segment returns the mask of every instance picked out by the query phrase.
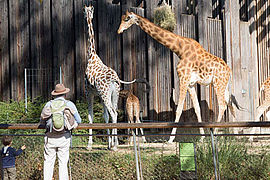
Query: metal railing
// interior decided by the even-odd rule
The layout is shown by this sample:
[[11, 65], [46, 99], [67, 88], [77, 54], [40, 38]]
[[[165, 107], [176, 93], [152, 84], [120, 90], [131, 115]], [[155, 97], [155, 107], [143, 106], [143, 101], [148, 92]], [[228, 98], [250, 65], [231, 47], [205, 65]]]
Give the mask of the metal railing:
[[[195, 122], [186, 123], [188, 122], [182, 123], [165, 122], [155, 123], [131, 123], [133, 124], [127, 123], [99, 123], [89, 124], [85, 123], [81, 124], [80, 123], [76, 130], [93, 129], [99, 130], [102, 129], [135, 129], [142, 128], [146, 129], [155, 128], [198, 128], [206, 128], [210, 129], [210, 134], [173, 134], [172, 136], [188, 136], [188, 135], [193, 136], [210, 136], [212, 145], [213, 160], [215, 172], [215, 179], [219, 179], [218, 168], [218, 157], [216, 144], [214, 136], [269, 136], [270, 134], [233, 134], [229, 133], [221, 134], [213, 134], [213, 128], [243, 128], [250, 127], [248, 128], [257, 127], [270, 128], [270, 122], [258, 122], [244, 121], [242, 122], [220, 122], [222, 123], [213, 122], [193, 123]], [[0, 129], [25, 130], [43, 129], [46, 128], [38, 123], [33, 124], [0, 124]], [[142, 179], [141, 168], [139, 165], [139, 156], [137, 152], [138, 148], [136, 144], [135, 136], [142, 136], [133, 134], [131, 135], [126, 135], [121, 134], [120, 136], [133, 136], [134, 142], [134, 150], [136, 161], [136, 165], [137, 179]], [[171, 136], [170, 134], [148, 134], [145, 136]], [[74, 136], [90, 136], [92, 135], [86, 134], [74, 134]], [[112, 136], [114, 135], [96, 134], [94, 136]], [[31, 136], [31, 134], [20, 134], [22, 136]], [[42, 136], [42, 134], [32, 134], [34, 136]], [[0, 134], [1, 137], [5, 134]]]

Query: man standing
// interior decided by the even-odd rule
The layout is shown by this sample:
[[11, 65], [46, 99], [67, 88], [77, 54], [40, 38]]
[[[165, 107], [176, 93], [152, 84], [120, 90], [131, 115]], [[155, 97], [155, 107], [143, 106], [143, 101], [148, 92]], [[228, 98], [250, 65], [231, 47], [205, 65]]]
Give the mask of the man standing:
[[39, 123], [46, 125], [45, 141], [44, 148], [44, 169], [43, 167], [44, 180], [52, 180], [55, 160], [57, 154], [59, 165], [59, 180], [68, 180], [69, 178], [68, 173], [68, 169], [67, 164], [69, 160], [69, 151], [71, 140], [71, 132], [65, 124], [69, 124], [65, 115], [65, 110], [68, 109], [71, 113], [72, 117], [76, 124], [81, 122], [81, 118], [74, 103], [65, 99], [66, 95], [70, 90], [69, 88], [65, 88], [64, 84], [56, 84], [55, 89], [50, 93], [54, 96], [54, 100], [47, 102], [42, 111], [41, 116], [41, 122]]

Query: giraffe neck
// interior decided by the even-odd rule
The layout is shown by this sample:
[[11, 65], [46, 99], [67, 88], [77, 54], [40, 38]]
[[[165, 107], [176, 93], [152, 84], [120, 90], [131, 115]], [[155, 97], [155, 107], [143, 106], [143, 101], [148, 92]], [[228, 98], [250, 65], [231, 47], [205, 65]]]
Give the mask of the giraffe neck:
[[95, 44], [94, 33], [92, 22], [89, 18], [87, 19], [88, 25], [88, 35], [89, 33], [88, 42], [88, 50], [87, 57], [88, 61], [90, 61], [92, 56], [96, 54]]
[[149, 21], [149, 20], [138, 15], [136, 15], [138, 19], [138, 24], [142, 30], [146, 32], [148, 34], [154, 39], [156, 40], [163, 45], [167, 47], [174, 52], [179, 56], [181, 56], [182, 50], [182, 46], [180, 45], [180, 41], [185, 39], [185, 38], [175, 34], [160, 27]]

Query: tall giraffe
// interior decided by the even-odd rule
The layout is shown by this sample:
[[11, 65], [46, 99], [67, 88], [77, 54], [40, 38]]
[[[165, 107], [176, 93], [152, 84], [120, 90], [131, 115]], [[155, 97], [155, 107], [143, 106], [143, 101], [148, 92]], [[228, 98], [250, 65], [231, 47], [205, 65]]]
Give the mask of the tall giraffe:
[[[122, 16], [121, 23], [118, 30], [119, 34], [134, 24], [138, 25], [140, 28], [160, 43], [167, 47], [179, 56], [179, 60], [176, 69], [178, 74], [180, 87], [178, 106], [177, 106], [175, 122], [179, 122], [187, 90], [190, 94], [198, 121], [198, 122], [202, 122], [199, 104], [196, 93], [195, 86], [196, 83], [203, 85], [213, 84], [218, 100], [219, 112], [217, 121], [220, 122], [228, 104], [233, 115], [235, 116], [234, 107], [233, 109], [232, 103], [234, 103], [239, 110], [239, 107], [233, 95], [230, 95], [228, 90], [229, 82], [232, 72], [228, 65], [220, 58], [206, 51], [198, 42], [193, 39], [183, 37], [161, 28], [148, 20], [132, 12], [126, 11], [126, 14]], [[170, 138], [168, 142], [172, 143], [175, 137], [172, 135], [176, 133], [176, 128], [173, 128]], [[201, 128], [200, 133], [205, 132]]]
[[[145, 82], [136, 79], [130, 82], [127, 82], [120, 80], [116, 72], [112, 69], [104, 64], [99, 57], [96, 52], [95, 45], [94, 34], [92, 22], [94, 10], [93, 6], [86, 7], [85, 5], [84, 10], [88, 26], [88, 35], [89, 33], [88, 42], [88, 47], [87, 56], [88, 62], [87, 67], [85, 73], [85, 81], [86, 97], [88, 101], [88, 117], [89, 123], [93, 123], [93, 106], [94, 96], [97, 95], [101, 98], [103, 105], [104, 110], [103, 115], [106, 123], [110, 122], [109, 121], [109, 113], [112, 118], [112, 123], [117, 123], [117, 106], [119, 95], [120, 87], [120, 83], [129, 84], [136, 82]], [[109, 149], [117, 150], [118, 140], [117, 136], [113, 136], [108, 138]], [[88, 149], [92, 149], [93, 139], [92, 141], [92, 136], [89, 136]], [[113, 129], [111, 134], [116, 135], [117, 133], [117, 129]], [[92, 134], [92, 130], [90, 129], [88, 134]], [[110, 134], [110, 130], [108, 128], [107, 133]]]
[[[260, 88], [259, 96], [262, 103], [262, 100], [261, 95], [260, 97], [262, 90], [264, 93], [264, 99], [263, 103], [259, 106], [258, 105], [256, 114], [255, 118], [255, 121], [260, 121], [260, 118], [263, 113], [270, 107], [270, 77], [268, 77], [262, 84]], [[269, 110], [266, 114], [267, 120], [270, 120], [270, 112]], [[251, 134], [254, 134], [257, 128], [253, 127], [255, 128], [252, 128]], [[252, 141], [253, 141], [253, 136], [250, 136], [249, 140]]]

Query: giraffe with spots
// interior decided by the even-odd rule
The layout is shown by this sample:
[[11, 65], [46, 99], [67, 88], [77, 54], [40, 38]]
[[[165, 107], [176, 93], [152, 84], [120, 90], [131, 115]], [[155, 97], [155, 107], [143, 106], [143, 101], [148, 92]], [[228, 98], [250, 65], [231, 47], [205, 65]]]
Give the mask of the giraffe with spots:
[[[127, 82], [120, 80], [116, 72], [111, 68], [106, 66], [99, 57], [96, 52], [95, 45], [93, 25], [92, 22], [94, 10], [93, 6], [86, 7], [85, 5], [84, 11], [88, 26], [88, 35], [89, 33], [88, 42], [88, 48], [87, 55], [88, 63], [85, 72], [85, 81], [86, 97], [88, 101], [88, 117], [89, 123], [93, 123], [93, 106], [94, 96], [96, 95], [100, 97], [102, 101], [104, 111], [103, 116], [107, 124], [109, 121], [109, 113], [112, 119], [112, 123], [117, 123], [117, 107], [119, 95], [120, 87], [120, 83], [127, 84], [131, 84], [135, 82], [144, 82], [136, 79], [130, 82]], [[117, 150], [118, 141], [117, 134], [117, 129], [113, 129], [111, 133], [115, 136], [108, 137], [108, 144], [109, 142], [108, 148], [113, 150]], [[91, 136], [89, 136], [88, 149], [92, 149], [93, 140]], [[92, 134], [92, 129], [90, 129], [89, 132], [90, 135]], [[108, 128], [107, 133], [110, 134], [110, 130]]]
[[[128, 121], [129, 123], [141, 123], [140, 118], [140, 102], [137, 96], [134, 95], [131, 91], [132, 90], [121, 90], [120, 93], [120, 97], [122, 97], [126, 98], [126, 109], [128, 117]], [[146, 140], [144, 136], [143, 130], [141, 127], [140, 129], [142, 136], [143, 143], [144, 142], [146, 142]], [[134, 121], [134, 116], [135, 118], [135, 122]], [[130, 138], [129, 143], [131, 139], [132, 138]]]
[[[195, 85], [198, 83], [202, 85], [206, 85], [213, 84], [218, 101], [219, 112], [217, 121], [220, 122], [222, 118], [227, 105], [230, 109], [232, 114], [235, 116], [234, 107], [233, 109], [232, 103], [234, 103], [238, 109], [240, 108], [237, 103], [235, 97], [229, 93], [229, 81], [231, 78], [232, 72], [229, 66], [225, 62], [224, 60], [206, 51], [198, 42], [193, 39], [180, 36], [162, 28], [149, 21], [149, 20], [134, 13], [126, 11], [126, 14], [122, 15], [121, 23], [118, 30], [119, 34], [134, 24], [138, 25], [139, 27], [157, 41], [171, 50], [179, 57], [179, 60], [176, 69], [178, 74], [180, 87], [178, 106], [177, 106], [175, 122], [179, 122], [182, 112], [187, 90], [190, 94], [198, 121], [198, 122], [202, 122], [200, 109], [198, 99], [196, 94]], [[172, 143], [175, 138], [176, 128], [173, 128], [170, 138], [168, 142]], [[201, 127], [200, 134], [205, 133]]]
[[[255, 121], [259, 122], [260, 120], [261, 115], [270, 107], [270, 77], [268, 77], [262, 84], [260, 88], [259, 97], [262, 103], [262, 97], [260, 96], [263, 91], [264, 93], [264, 99], [263, 103], [259, 106], [258, 106], [256, 111]], [[270, 112], [269, 110], [266, 114], [267, 121], [268, 120], [270, 120]], [[251, 134], [254, 134], [257, 128], [253, 127], [255, 128], [252, 128]], [[252, 141], [253, 141], [253, 136], [250, 136], [249, 140]]]

